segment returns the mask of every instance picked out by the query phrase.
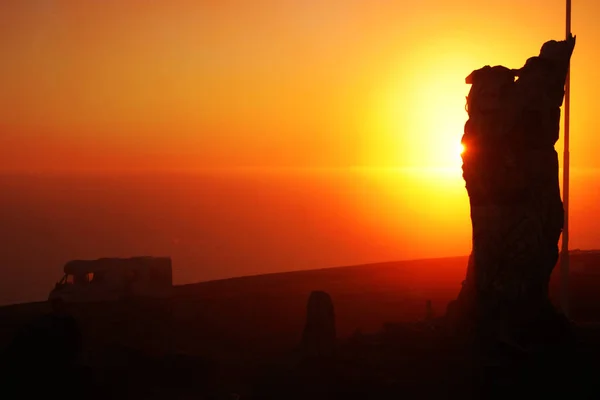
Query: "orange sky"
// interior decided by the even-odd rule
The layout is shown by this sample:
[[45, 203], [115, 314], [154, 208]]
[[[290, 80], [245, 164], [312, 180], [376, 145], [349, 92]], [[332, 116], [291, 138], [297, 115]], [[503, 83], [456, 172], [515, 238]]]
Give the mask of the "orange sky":
[[[80, 171], [84, 177], [62, 179], [0, 176], [0, 237], [9, 251], [2, 281], [17, 291], [15, 282], [38, 279], [44, 297], [67, 259], [142, 254], [172, 254], [179, 282], [288, 270], [404, 259], [468, 254], [472, 245], [468, 198], [461, 175], [459, 145], [466, 119], [465, 100], [469, 87], [463, 80], [473, 70], [488, 64], [517, 68], [538, 52], [544, 41], [564, 38], [564, 0], [244, 0], [28, 0], [0, 0], [0, 171]], [[600, 119], [596, 113], [600, 33], [600, 0], [573, 1], [573, 31], [578, 36], [572, 64], [572, 125], [571, 248], [600, 248], [599, 208], [596, 193], [600, 193]], [[94, 180], [90, 170], [192, 170], [209, 169], [208, 176], [157, 178], [153, 175], [126, 175]], [[258, 175], [227, 175], [236, 167], [257, 167], [273, 176]]]
[[[344, 0], [316, 1], [269, 0], [257, 1], [147, 1], [119, 0], [85, 1], [1, 1], [0, 7], [0, 170], [97, 169], [156, 169], [254, 166], [265, 167], [428, 166], [460, 166], [457, 148], [465, 121], [464, 98], [468, 89], [463, 80], [470, 71], [489, 63], [520, 67], [528, 57], [536, 54], [544, 40], [564, 37], [564, 0], [510, 0], [496, 1], [454, 0], [385, 1]], [[600, 145], [594, 95], [600, 91], [600, 81], [596, 77], [596, 65], [600, 60], [595, 44], [600, 42], [600, 3], [594, 0], [573, 2], [573, 31], [579, 36], [572, 67], [572, 166], [596, 169]]]

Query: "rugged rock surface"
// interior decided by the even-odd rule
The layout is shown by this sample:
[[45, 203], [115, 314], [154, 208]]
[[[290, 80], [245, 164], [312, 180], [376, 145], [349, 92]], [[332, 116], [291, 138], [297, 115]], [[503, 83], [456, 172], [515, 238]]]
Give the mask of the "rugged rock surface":
[[470, 201], [473, 238], [473, 249], [464, 284], [456, 304], [451, 308], [460, 325], [485, 329], [495, 338], [519, 346], [526, 346], [529, 341], [520, 333], [525, 331], [533, 334], [532, 326], [547, 326], [549, 320], [555, 321], [555, 312], [548, 299], [548, 288], [550, 276], [558, 258], [558, 242], [562, 231], [564, 214], [559, 187], [558, 155], [553, 146], [559, 138], [560, 114], [569, 62], [575, 45], [575, 37], [562, 41], [549, 41], [542, 46], [539, 56], [530, 58], [522, 68], [516, 70], [500, 66], [486, 66], [471, 73], [465, 82], [472, 85], [467, 101], [468, 120], [461, 140], [466, 149], [463, 155], [463, 174]]

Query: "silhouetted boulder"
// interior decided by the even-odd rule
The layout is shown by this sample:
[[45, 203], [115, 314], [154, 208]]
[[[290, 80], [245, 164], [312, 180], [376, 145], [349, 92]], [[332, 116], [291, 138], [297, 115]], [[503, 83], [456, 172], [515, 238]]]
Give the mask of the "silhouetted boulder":
[[435, 315], [432, 304], [432, 301], [427, 299], [426, 304], [425, 321], [430, 322], [432, 321]]
[[304, 356], [311, 358], [315, 357], [319, 358], [332, 356], [334, 353], [336, 337], [336, 333], [334, 307], [330, 295], [322, 291], [313, 291], [308, 300], [306, 322], [302, 338], [302, 347]]
[[[21, 327], [2, 356], [2, 366], [3, 392], [9, 394], [9, 398], [17, 392], [20, 397], [36, 391], [36, 386], [27, 383], [32, 382], [41, 385], [51, 384], [69, 377], [74, 379], [68, 390], [61, 394], [63, 398], [70, 398], [72, 393], [86, 383], [81, 374], [84, 370], [78, 365], [78, 360], [81, 350], [81, 334], [77, 321], [62, 304], [53, 304], [52, 314], [42, 315]], [[55, 389], [53, 385], [44, 392], [48, 394]]]
[[462, 140], [466, 150], [463, 154], [463, 175], [470, 200], [473, 235], [473, 249], [465, 282], [453, 310], [454, 316], [461, 318], [461, 327], [475, 326], [487, 330], [490, 337], [516, 345], [521, 340], [518, 332], [529, 329], [539, 323], [546, 326], [555, 311], [548, 300], [548, 286], [551, 273], [558, 259], [558, 244], [563, 224], [563, 210], [559, 186], [558, 155], [554, 148], [559, 135], [560, 113], [569, 61], [575, 45], [575, 37], [562, 41], [551, 41], [544, 44], [538, 56], [530, 58], [522, 69], [514, 70], [499, 66], [493, 67], [487, 66], [472, 72], [465, 81], [472, 85], [467, 102], [469, 116]]

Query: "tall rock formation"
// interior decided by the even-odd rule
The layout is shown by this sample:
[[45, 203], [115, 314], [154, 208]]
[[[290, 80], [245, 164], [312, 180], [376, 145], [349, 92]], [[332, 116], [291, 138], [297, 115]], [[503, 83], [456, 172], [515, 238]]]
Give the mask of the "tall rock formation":
[[493, 335], [515, 341], [516, 333], [553, 310], [548, 298], [548, 286], [551, 273], [558, 259], [558, 242], [562, 231], [564, 214], [559, 187], [558, 153], [553, 148], [559, 137], [560, 113], [569, 63], [575, 44], [575, 36], [563, 41], [549, 41], [542, 46], [539, 56], [529, 58], [524, 66], [517, 70], [499, 66], [486, 66], [471, 73], [465, 82], [472, 85], [467, 101], [468, 118], [462, 139], [465, 150], [463, 154], [463, 175], [470, 200], [473, 249], [462, 290], [454, 308], [461, 314], [461, 326], [489, 327]]

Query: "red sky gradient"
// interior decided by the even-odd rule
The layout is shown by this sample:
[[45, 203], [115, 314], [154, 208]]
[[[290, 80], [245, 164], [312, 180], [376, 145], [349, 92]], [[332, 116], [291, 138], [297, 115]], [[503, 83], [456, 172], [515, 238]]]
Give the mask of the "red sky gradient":
[[[421, 0], [417, 1], [349, 0], [309, 1], [275, 0], [250, 1], [46, 0], [25, 1], [9, 0], [0, 3], [0, 173], [28, 172], [29, 178], [0, 178], [1, 237], [10, 244], [11, 271], [25, 279], [41, 268], [53, 268], [43, 277], [59, 275], [61, 265], [69, 259], [147, 253], [173, 253], [179, 282], [249, 273], [412, 258], [464, 255], [471, 251], [468, 200], [461, 175], [459, 145], [466, 119], [465, 98], [470, 87], [463, 82], [471, 71], [489, 64], [519, 68], [548, 40], [565, 38], [564, 0]], [[572, 248], [600, 248], [597, 193], [600, 189], [600, 120], [597, 116], [600, 2], [593, 0], [573, 1], [573, 30], [578, 39], [572, 62], [571, 159], [573, 169], [571, 227]], [[131, 172], [158, 173], [208, 171], [210, 184], [190, 177], [177, 182], [158, 179], [152, 196]], [[121, 183], [112, 185], [85, 176], [110, 171]], [[54, 188], [50, 174], [65, 173], [80, 177]], [[219, 201], [220, 186], [228, 184], [227, 201]], [[136, 228], [119, 225], [126, 216]], [[42, 264], [53, 256], [50, 267]]]

